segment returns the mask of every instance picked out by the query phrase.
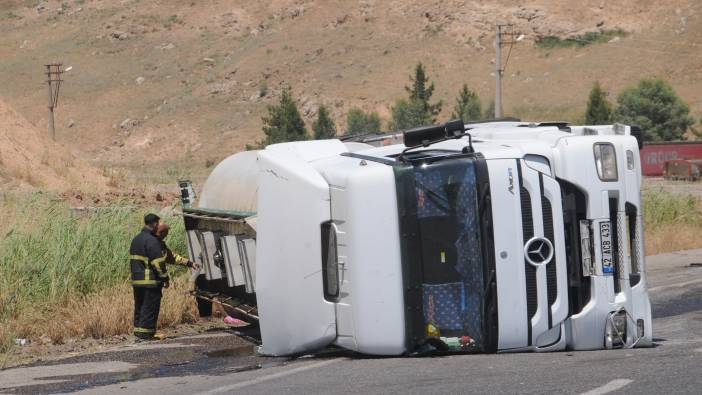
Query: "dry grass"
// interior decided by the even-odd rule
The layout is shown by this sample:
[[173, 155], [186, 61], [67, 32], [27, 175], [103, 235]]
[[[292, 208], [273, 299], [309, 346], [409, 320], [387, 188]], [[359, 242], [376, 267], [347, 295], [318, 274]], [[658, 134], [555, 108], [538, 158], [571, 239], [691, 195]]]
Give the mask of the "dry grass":
[[662, 190], [646, 191], [643, 195], [646, 254], [651, 255], [662, 253], [702, 247], [702, 240], [699, 236], [702, 232], [702, 201], [697, 197], [690, 195], [673, 194]]
[[[11, 346], [13, 337], [24, 338], [57, 344], [62, 344], [66, 339], [89, 337], [98, 339], [130, 333], [132, 329], [133, 305], [132, 287], [127, 283], [122, 283], [95, 293], [82, 296], [71, 296], [67, 304], [46, 310], [42, 308], [30, 309], [10, 322], [0, 325], [0, 339], [5, 339], [5, 351]], [[196, 305], [192, 297], [187, 294], [189, 287], [187, 274], [176, 278], [169, 289], [164, 289], [158, 328], [170, 327], [183, 323], [194, 323], [198, 318]], [[0, 343], [0, 352], [4, 345]]]
[[[63, 333], [72, 336], [101, 338], [128, 333], [132, 331], [133, 302], [132, 287], [128, 284], [120, 284], [101, 292], [82, 298], [75, 304], [75, 308], [65, 310], [61, 315], [66, 324], [58, 333]], [[192, 297], [186, 293], [189, 289], [188, 276], [184, 275], [175, 279], [171, 285], [171, 288], [163, 290], [163, 297], [158, 327], [163, 328], [170, 327], [178, 324], [195, 322], [198, 318], [196, 305]], [[60, 341], [59, 337], [55, 339], [50, 335], [54, 341]]]
[[652, 255], [669, 252], [699, 248], [702, 248], [702, 224], [697, 225], [689, 224], [681, 224], [677, 225], [669, 224], [655, 227], [645, 230], [645, 245], [646, 255]]

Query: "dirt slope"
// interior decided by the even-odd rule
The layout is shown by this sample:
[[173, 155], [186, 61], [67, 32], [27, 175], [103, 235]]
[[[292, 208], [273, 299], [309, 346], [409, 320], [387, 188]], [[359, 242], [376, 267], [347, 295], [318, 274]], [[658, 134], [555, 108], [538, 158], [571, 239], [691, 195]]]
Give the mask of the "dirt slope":
[[[378, 111], [386, 121], [394, 99], [406, 95], [403, 88], [415, 63], [424, 62], [437, 86], [435, 97], [446, 102], [442, 116], [448, 118], [460, 85], [465, 82], [478, 91], [486, 105], [493, 94], [494, 25], [497, 20], [513, 22], [526, 38], [511, 51], [504, 82], [504, 112], [528, 119], [562, 119], [574, 121], [581, 116], [590, 86], [597, 79], [613, 93], [645, 76], [662, 76], [671, 82], [697, 115], [702, 111], [702, 3], [697, 0], [648, 0], [480, 1], [280, 0], [252, 1], [234, 0], [184, 1], [104, 0], [38, 1], [19, 0], [1, 2], [0, 17], [0, 94], [40, 128], [44, 128], [46, 96], [42, 64], [57, 59], [73, 69], [66, 74], [57, 119], [59, 140], [90, 159], [140, 167], [156, 161], [188, 160], [200, 163], [222, 157], [259, 138], [265, 106], [276, 101], [283, 85], [291, 85], [309, 126], [319, 104], [327, 104], [340, 127], [349, 108], [355, 106]], [[532, 45], [535, 39], [548, 35], [568, 37], [586, 32], [622, 28], [629, 36], [613, 42], [578, 48], [541, 49]]]
[[41, 133], [26, 119], [0, 100], [0, 182], [6, 189], [26, 186], [41, 187], [59, 191], [64, 191], [70, 188], [87, 188], [92, 191], [106, 189], [106, 180], [99, 172], [86, 162], [77, 158], [64, 146], [54, 142], [47, 138], [45, 133]]

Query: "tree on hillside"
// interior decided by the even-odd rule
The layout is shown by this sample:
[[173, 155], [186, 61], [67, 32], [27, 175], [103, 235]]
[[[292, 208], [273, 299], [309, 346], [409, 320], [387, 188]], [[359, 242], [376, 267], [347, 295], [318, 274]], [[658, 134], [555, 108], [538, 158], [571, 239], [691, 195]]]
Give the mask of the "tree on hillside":
[[389, 124], [390, 129], [406, 129], [434, 123], [443, 105], [442, 101], [431, 103], [431, 98], [435, 88], [427, 76], [423, 64], [419, 62], [415, 67], [414, 75], [410, 77], [411, 85], [404, 87], [409, 94], [409, 99], [398, 99], [392, 109], [392, 119]]
[[424, 106], [419, 100], [405, 99], [398, 99], [391, 110], [392, 114], [392, 118], [389, 124], [389, 129], [394, 130], [399, 130], [408, 129], [420, 126], [432, 124], [434, 121], [430, 113], [429, 113], [424, 110]]
[[346, 135], [370, 133], [376, 133], [380, 131], [380, 118], [377, 112], [366, 113], [361, 108], [354, 107], [349, 110], [347, 117], [347, 122]]
[[628, 88], [621, 92], [617, 99], [618, 107], [615, 112], [614, 119], [618, 122], [629, 124], [637, 124], [642, 127], [645, 139], [649, 141], [668, 141], [681, 139], [690, 126], [694, 125], [694, 120], [689, 114], [689, 108], [676, 93], [668, 83], [659, 78], [643, 78], [636, 86]]
[[267, 106], [268, 116], [262, 118], [263, 124], [264, 140], [259, 144], [263, 146], [283, 142], [304, 140], [308, 139], [306, 128], [295, 101], [292, 96], [290, 88], [283, 89], [279, 104]]
[[421, 102], [421, 107], [425, 114], [421, 117], [429, 117], [433, 123], [442, 108], [443, 102], [441, 101], [432, 104], [430, 101], [435, 88], [433, 82], [430, 83], [429, 79], [426, 75], [425, 68], [421, 62], [415, 66], [415, 71], [414, 76], [410, 76], [411, 86], [404, 87], [409, 94], [409, 100]]
[[601, 89], [600, 83], [596, 81], [593, 86], [590, 92], [585, 115], [585, 123], [589, 125], [599, 125], [612, 123], [612, 107], [606, 97], [608, 93]]
[[313, 123], [312, 127], [314, 139], [330, 139], [336, 137], [336, 128], [331, 118], [325, 105], [321, 105], [318, 110], [317, 119]]
[[450, 118], [460, 118], [465, 122], [479, 120], [483, 118], [480, 100], [477, 94], [468, 88], [467, 84], [463, 84], [463, 85], [456, 100], [456, 104]]

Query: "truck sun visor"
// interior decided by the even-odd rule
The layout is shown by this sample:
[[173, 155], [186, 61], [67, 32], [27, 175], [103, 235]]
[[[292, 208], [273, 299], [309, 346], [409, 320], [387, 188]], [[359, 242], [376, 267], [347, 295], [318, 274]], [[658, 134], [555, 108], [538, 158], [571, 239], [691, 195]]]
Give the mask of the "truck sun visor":
[[433, 126], [428, 126], [420, 127], [408, 130], [403, 133], [405, 146], [412, 147], [426, 145], [436, 140], [439, 140], [446, 137], [446, 133], [444, 125], [435, 125]]

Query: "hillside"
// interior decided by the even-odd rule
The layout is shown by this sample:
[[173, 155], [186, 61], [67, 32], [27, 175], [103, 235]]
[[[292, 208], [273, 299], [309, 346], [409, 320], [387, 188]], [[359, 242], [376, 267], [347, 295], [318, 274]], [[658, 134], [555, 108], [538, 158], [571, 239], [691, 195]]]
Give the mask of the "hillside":
[[[202, 166], [261, 138], [261, 119], [267, 105], [276, 101], [283, 86], [291, 85], [309, 126], [319, 104], [327, 104], [340, 128], [345, 122], [345, 114], [352, 105], [379, 112], [386, 121], [395, 98], [401, 97], [413, 66], [422, 60], [437, 88], [434, 96], [445, 101], [443, 117], [448, 117], [458, 90], [463, 81], [478, 91], [485, 104], [493, 96], [494, 25], [497, 20], [513, 22], [526, 39], [512, 49], [504, 80], [504, 113], [528, 119], [576, 119], [581, 115], [591, 85], [596, 79], [613, 94], [644, 76], [660, 76], [670, 81], [698, 117], [702, 109], [702, 13], [702, 3], [696, 0], [546, 1], [521, 2], [502, 0], [469, 1], [279, 0], [257, 1], [225, 0], [193, 1], [95, 0], [39, 1], [18, 0], [1, 2], [0, 16], [0, 96], [42, 130], [45, 124], [46, 96], [42, 64], [56, 59], [73, 68], [65, 76], [57, 117], [58, 140], [92, 161], [138, 167], [154, 162], [187, 161]], [[574, 37], [582, 33], [623, 28], [627, 37], [580, 48], [538, 48], [533, 41], [545, 36]]]
[[74, 156], [67, 148], [48, 139], [45, 134], [40, 132], [23, 117], [0, 100], [0, 185], [5, 189], [14, 189], [24, 187], [41, 187], [59, 191], [65, 191], [72, 188], [84, 189], [90, 191], [104, 191], [107, 186], [107, 180], [95, 169], [86, 162]]

